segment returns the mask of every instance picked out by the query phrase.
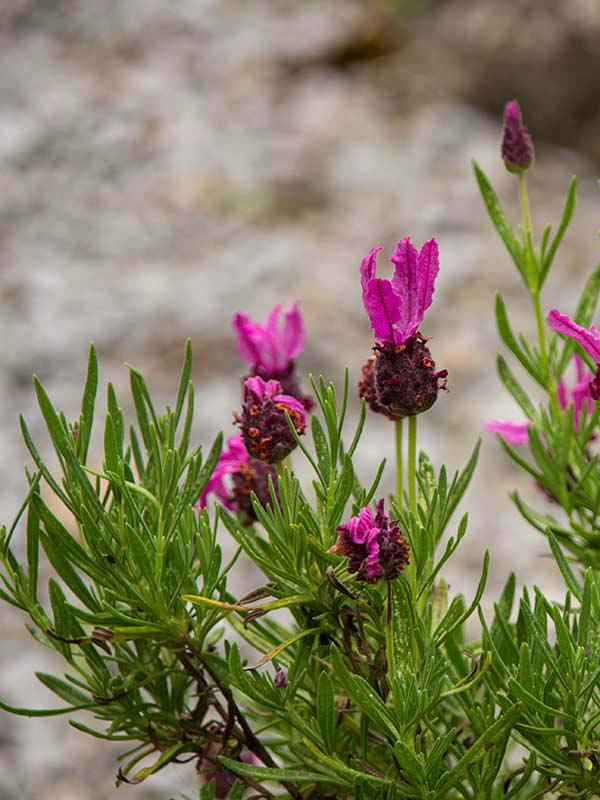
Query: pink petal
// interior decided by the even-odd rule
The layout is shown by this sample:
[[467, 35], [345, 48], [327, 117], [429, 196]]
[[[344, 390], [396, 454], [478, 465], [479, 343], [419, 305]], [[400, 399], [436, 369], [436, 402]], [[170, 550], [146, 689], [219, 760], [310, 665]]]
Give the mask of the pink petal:
[[364, 296], [364, 304], [374, 332], [377, 339], [390, 342], [396, 342], [394, 327], [400, 318], [400, 311], [398, 298], [393, 289], [390, 280], [374, 278], [368, 282]]
[[396, 341], [401, 344], [416, 331], [422, 319], [419, 305], [419, 255], [417, 250], [411, 243], [409, 237], [405, 237], [398, 244], [391, 259], [392, 263], [395, 264], [395, 272], [392, 281], [393, 289], [399, 298], [398, 305], [399, 309]]
[[267, 369], [272, 370], [279, 369], [279, 364], [278, 353], [279, 349], [278, 345], [279, 335], [279, 320], [282, 308], [281, 304], [277, 304], [270, 312], [267, 318], [264, 328], [265, 353], [263, 355], [263, 362]]
[[367, 507], [364, 507], [360, 509], [358, 516], [351, 518], [350, 522], [348, 526], [352, 541], [356, 544], [364, 544], [367, 540], [370, 532], [373, 526], [373, 518], [371, 510]]
[[281, 386], [279, 382], [273, 381], [266, 382], [264, 379], [259, 376], [248, 377], [244, 382], [245, 389], [250, 391], [259, 398], [262, 398], [265, 394], [268, 396], [272, 396], [275, 392], [273, 389], [269, 390], [269, 384], [276, 384], [278, 391], [281, 391]]
[[500, 435], [506, 442], [512, 446], [517, 446], [528, 442], [528, 430], [530, 423], [525, 422], [490, 420], [486, 424], [486, 429], [491, 433]]
[[369, 282], [375, 277], [376, 273], [377, 254], [384, 248], [381, 245], [372, 249], [366, 257], [362, 260], [360, 268], [362, 292], [363, 292], [363, 302], [366, 307], [366, 293]]
[[367, 540], [368, 555], [366, 560], [367, 574], [369, 578], [374, 578], [381, 574], [382, 570], [381, 564], [379, 559], [380, 549], [378, 540], [380, 529], [378, 528], [373, 528], [369, 533]]
[[[292, 396], [284, 394], [277, 394], [273, 396], [274, 402], [281, 404], [298, 413], [300, 416], [302, 424], [306, 425], [306, 412], [302, 403]], [[279, 384], [279, 388], [281, 391], [281, 387]]]
[[299, 306], [299, 302], [295, 301], [285, 313], [284, 324], [282, 333], [280, 337], [279, 356], [279, 361], [277, 368], [283, 370], [288, 364], [292, 360], [298, 356], [303, 349], [305, 337], [305, 333], [302, 316]]
[[238, 335], [238, 348], [240, 356], [245, 362], [253, 366], [264, 364], [265, 346], [265, 334], [263, 328], [259, 325], [251, 320], [246, 314], [240, 313], [235, 313], [232, 324]]
[[548, 323], [551, 328], [562, 334], [570, 337], [574, 339], [586, 350], [596, 363], [600, 363], [600, 332], [593, 328], [589, 330], [577, 324], [569, 317], [558, 312], [559, 311], [555, 309], [549, 312]]
[[435, 280], [439, 271], [439, 249], [434, 237], [422, 246], [418, 259], [418, 299], [419, 315], [422, 320], [425, 311], [431, 304], [433, 296]]

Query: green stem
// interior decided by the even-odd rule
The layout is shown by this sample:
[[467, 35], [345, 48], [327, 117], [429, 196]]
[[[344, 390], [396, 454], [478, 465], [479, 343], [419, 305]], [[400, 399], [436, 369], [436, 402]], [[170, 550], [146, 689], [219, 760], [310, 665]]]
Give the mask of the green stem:
[[550, 377], [548, 374], [548, 359], [545, 335], [545, 330], [541, 307], [540, 295], [539, 290], [531, 294], [535, 311], [539, 346], [543, 372], [547, 375], [548, 383], [548, 389], [550, 392]]
[[522, 172], [519, 176], [519, 189], [525, 244], [526, 273], [528, 280], [528, 287], [533, 296], [539, 291], [538, 284], [539, 280], [538, 271], [533, 245], [532, 223], [525, 174]]
[[409, 506], [412, 513], [416, 514], [417, 504], [416, 479], [416, 450], [417, 428], [417, 417], [414, 415], [409, 417], [408, 434], [408, 480]]
[[395, 423], [396, 466], [396, 496], [398, 508], [402, 510], [403, 500], [403, 456], [402, 452], [403, 444], [403, 419], [399, 418]]

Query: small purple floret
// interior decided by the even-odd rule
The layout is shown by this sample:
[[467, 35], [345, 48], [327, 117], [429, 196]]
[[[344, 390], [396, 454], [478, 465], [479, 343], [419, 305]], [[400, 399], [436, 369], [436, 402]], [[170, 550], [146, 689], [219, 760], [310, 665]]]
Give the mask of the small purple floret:
[[377, 254], [384, 248], [380, 247], [373, 248], [363, 260], [360, 267], [363, 302], [378, 342], [402, 345], [417, 332], [426, 310], [431, 304], [434, 291], [435, 280], [439, 270], [439, 252], [436, 240], [432, 239], [425, 243], [419, 252], [411, 243], [409, 237], [405, 237], [398, 244], [391, 258], [396, 270], [391, 280], [376, 277], [376, 264]]
[[504, 112], [504, 127], [501, 148], [501, 152], [506, 168], [511, 172], [519, 174], [527, 170], [534, 161], [534, 148], [532, 140], [523, 122], [522, 116], [518, 102], [514, 100], [506, 104]]
[[410, 550], [408, 542], [400, 532], [398, 520], [391, 520], [388, 513], [384, 512], [384, 499], [378, 501], [375, 517], [369, 507], [361, 508], [358, 515], [352, 518], [345, 524], [338, 526], [338, 540], [329, 552], [346, 556], [348, 560], [348, 571], [356, 574], [357, 580], [373, 584], [381, 580], [392, 580], [397, 577], [409, 562]]
[[296, 441], [287, 423], [286, 414], [288, 414], [298, 435], [303, 434], [306, 426], [306, 413], [303, 405], [298, 399], [283, 393], [281, 385], [277, 380], [264, 381], [260, 376], [247, 378], [244, 384], [244, 396], [241, 416], [236, 415], [236, 420], [240, 425], [244, 444], [251, 457], [273, 464], [282, 460], [296, 447]]

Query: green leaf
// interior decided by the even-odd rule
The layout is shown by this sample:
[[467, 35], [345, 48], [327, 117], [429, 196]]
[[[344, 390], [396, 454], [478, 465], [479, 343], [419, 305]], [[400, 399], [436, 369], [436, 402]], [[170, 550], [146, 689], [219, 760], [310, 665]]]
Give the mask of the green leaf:
[[572, 218], [576, 203], [576, 199], [577, 179], [574, 175], [571, 179], [560, 225], [544, 258], [539, 281], [539, 289], [543, 286], [559, 246]]
[[[319, 783], [332, 783], [332, 776], [311, 772], [305, 770], [278, 768], [272, 768], [256, 766], [244, 763], [222, 756], [217, 756], [217, 762], [229, 770], [244, 777], [250, 777], [262, 781], [267, 781], [290, 782], [302, 784]], [[342, 785], [349, 785], [341, 776], [337, 782]]]
[[500, 379], [506, 388], [524, 412], [528, 419], [533, 420], [536, 415], [535, 409], [529, 398], [516, 379], [502, 356], [498, 354], [497, 359], [497, 368]]
[[317, 720], [326, 749], [328, 753], [333, 753], [335, 746], [335, 739], [337, 724], [337, 713], [335, 703], [335, 696], [333, 683], [327, 672], [323, 671], [319, 677], [317, 688], [316, 707]]
[[490, 747], [498, 743], [506, 733], [512, 729], [522, 712], [522, 703], [515, 703], [491, 725], [484, 732], [464, 754], [450, 770], [445, 773], [435, 786], [434, 797], [442, 797], [445, 792], [454, 787], [471, 766], [484, 756]]
[[560, 717], [575, 722], [575, 718], [563, 710], [555, 708], [542, 701], [530, 692], [518, 682], [514, 679], [509, 679], [509, 687], [510, 691], [516, 698], [524, 703], [527, 708], [536, 710], [540, 713], [549, 715], [553, 717]]
[[40, 672], [35, 673], [38, 680], [55, 694], [73, 706], [83, 707], [90, 704], [95, 705], [92, 699], [77, 689], [71, 684], [52, 675]]
[[502, 296], [498, 293], [496, 297], [495, 311], [497, 324], [500, 337], [507, 347], [519, 361], [530, 376], [540, 385], [545, 388], [545, 381], [543, 376], [537, 366], [520, 347], [512, 331]]
[[192, 351], [191, 338], [186, 340], [184, 361], [181, 374], [178, 391], [175, 409], [175, 426], [179, 422], [189, 387], [192, 365]]
[[529, 281], [520, 244], [514, 235], [511, 227], [496, 194], [487, 177], [477, 164], [473, 161], [473, 166], [478, 185], [489, 215], [497, 231], [522, 276], [525, 283], [529, 287]]
[[346, 694], [371, 720], [376, 726], [392, 739], [396, 740], [400, 738], [400, 733], [390, 711], [367, 681], [361, 677], [353, 674], [348, 670], [340, 653], [336, 650], [332, 650], [331, 657], [334, 674], [341, 684]]
[[95, 402], [98, 385], [98, 362], [95, 348], [92, 343], [89, 350], [87, 376], [82, 398], [81, 411], [79, 425], [79, 433], [77, 441], [77, 450], [79, 458], [82, 464], [86, 463], [87, 457], [92, 431], [94, 415]]
[[328, 486], [331, 474], [331, 462], [329, 449], [323, 429], [316, 415], [313, 415], [311, 421], [311, 427], [314, 444], [320, 471], [324, 482], [324, 487]]
[[548, 527], [547, 534], [551, 549], [557, 564], [567, 587], [578, 600], [581, 601], [583, 589], [570, 567], [558, 542], [552, 531]]

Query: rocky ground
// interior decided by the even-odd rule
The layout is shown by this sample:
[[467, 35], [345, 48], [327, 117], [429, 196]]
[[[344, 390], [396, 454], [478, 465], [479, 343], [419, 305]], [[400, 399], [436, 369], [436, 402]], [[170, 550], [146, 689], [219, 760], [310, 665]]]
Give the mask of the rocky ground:
[[[413, 18], [390, 13], [391, 6], [343, 0], [313, 2], [210, 0], [105, 0], [102, 6], [83, 0], [4, 0], [0, 14], [0, 422], [2, 520], [11, 521], [24, 495], [26, 454], [18, 433], [18, 413], [23, 411], [36, 438], [44, 441], [30, 380], [34, 372], [69, 418], [77, 414], [89, 340], [97, 343], [104, 382], [111, 379], [127, 409], [127, 362], [137, 365], [164, 403], [173, 398], [185, 337], [193, 338], [199, 421], [196, 434], [209, 441], [222, 426], [230, 432], [230, 410], [238, 405], [240, 366], [229, 322], [238, 308], [262, 319], [274, 303], [300, 297], [309, 333], [301, 368], [340, 382], [347, 365], [355, 381], [372, 342], [356, 279], [359, 260], [376, 243], [390, 248], [407, 233], [418, 243], [434, 235], [439, 239], [442, 263], [435, 299], [424, 326], [438, 365], [450, 371], [450, 391], [420, 423], [421, 444], [438, 464], [462, 466], [488, 418], [519, 416], [495, 377], [496, 334], [492, 311], [495, 292], [503, 292], [516, 326], [532, 334], [532, 316], [517, 275], [483, 211], [470, 166], [473, 157], [487, 170], [513, 220], [518, 212], [516, 184], [497, 156], [503, 100], [520, 96], [539, 146], [530, 188], [536, 223], [557, 222], [570, 175], [580, 175], [578, 211], [544, 298], [544, 306], [572, 310], [585, 279], [598, 259], [597, 118], [590, 108], [598, 74], [589, 4], [579, 0], [550, 18], [542, 3], [519, 1], [521, 16], [509, 13], [496, 24], [497, 3], [437, 2]], [[31, 720], [0, 715], [0, 796], [5, 800], [103, 800], [114, 797], [115, 749], [82, 736], [62, 718]], [[527, 528], [505, 496], [514, 485], [543, 505], [491, 440], [484, 441], [480, 467], [463, 507], [470, 510], [470, 538], [447, 573], [453, 588], [472, 593], [485, 548], [492, 552], [491, 598], [514, 568], [522, 581], [556, 592], [561, 588], [541, 538]], [[32, 674], [61, 669], [28, 635], [18, 614], [1, 609], [0, 697], [16, 705], [52, 705], [55, 701]], [[147, 800], [194, 792], [194, 773], [179, 766], [130, 791]], [[359, 463], [364, 476], [372, 475], [383, 453], [391, 456], [387, 421], [370, 417]], [[566, 64], [560, 91], [539, 65], [551, 44]], [[540, 33], [538, 61], [522, 28]], [[584, 68], [571, 53], [576, 44], [584, 55]]]

